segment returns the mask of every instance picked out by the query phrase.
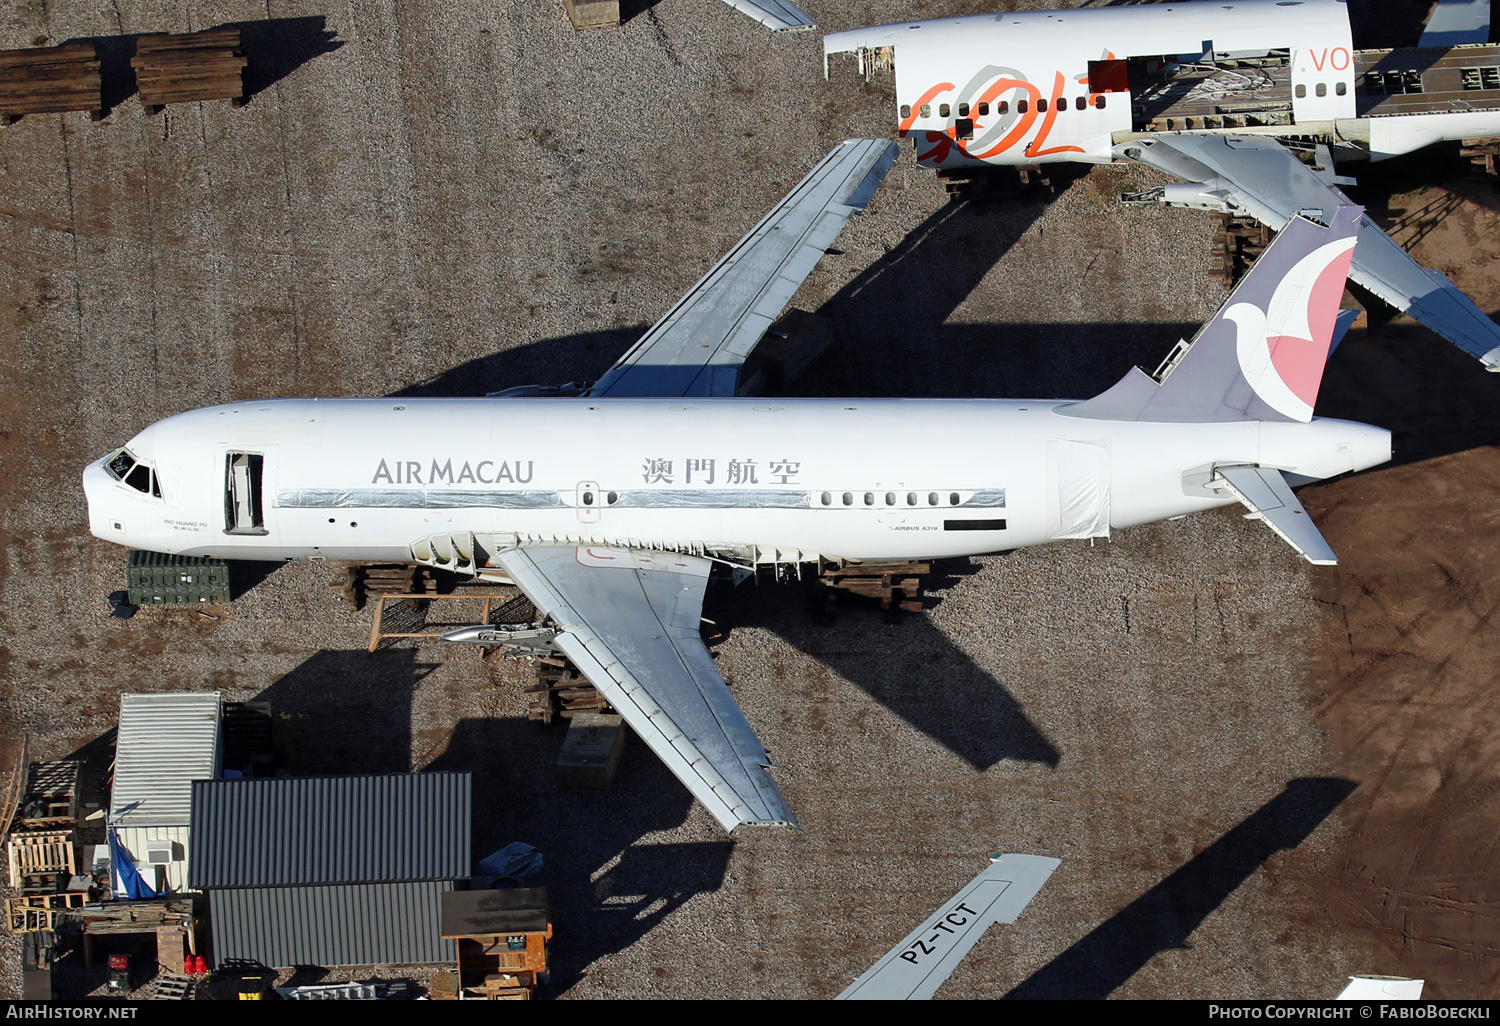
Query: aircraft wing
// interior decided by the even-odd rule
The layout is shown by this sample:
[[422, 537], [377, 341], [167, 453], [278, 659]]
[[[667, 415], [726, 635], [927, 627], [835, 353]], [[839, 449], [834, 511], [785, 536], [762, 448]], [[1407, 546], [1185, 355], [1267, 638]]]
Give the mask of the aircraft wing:
[[802, 31], [815, 28], [816, 24], [810, 16], [794, 5], [783, 0], [724, 0], [731, 6], [774, 30], [783, 31]]
[[[1117, 147], [1116, 153], [1186, 179], [1191, 186], [1167, 186], [1160, 199], [1165, 203], [1244, 213], [1278, 231], [1299, 212], [1326, 223], [1336, 206], [1350, 203], [1329, 175], [1310, 167], [1277, 142], [1257, 137], [1177, 135], [1130, 141]], [[1442, 273], [1421, 267], [1372, 220], [1363, 217], [1349, 278], [1478, 359], [1489, 371], [1500, 371], [1500, 328]]]
[[1292, 491], [1283, 474], [1277, 469], [1241, 465], [1216, 467], [1216, 475], [1224, 481], [1230, 491], [1256, 517], [1262, 520], [1296, 551], [1314, 565], [1337, 565], [1337, 557]]
[[924, 1000], [932, 997], [984, 933], [994, 923], [1013, 923], [1060, 864], [1059, 859], [1021, 854], [996, 855], [985, 870], [839, 995], [837, 1000]]
[[602, 548], [530, 547], [503, 551], [495, 557], [515, 584], [559, 628], [554, 642], [727, 831], [742, 825], [797, 826], [795, 819], [769, 771], [770, 759], [727, 688], [699, 634], [700, 614], [711, 562], [701, 557]]
[[735, 396], [741, 365], [836, 238], [851, 215], [862, 211], [897, 157], [895, 142], [855, 139], [836, 147], [585, 394], [600, 397]]

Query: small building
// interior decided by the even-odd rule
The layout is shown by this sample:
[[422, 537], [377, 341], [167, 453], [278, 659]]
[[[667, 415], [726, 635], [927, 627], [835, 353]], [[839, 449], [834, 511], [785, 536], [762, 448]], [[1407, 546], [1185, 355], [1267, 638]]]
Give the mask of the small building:
[[[221, 767], [220, 730], [222, 707], [219, 692], [190, 694], [121, 694], [115, 765], [107, 824], [146, 885], [161, 895], [188, 889], [191, 845], [191, 794], [193, 781], [218, 776]], [[113, 891], [118, 897], [126, 893], [115, 858], [111, 860]]]
[[193, 784], [192, 813], [197, 845], [189, 884], [207, 894], [214, 964], [248, 963], [271, 967], [441, 963], [455, 961], [455, 944], [441, 935], [441, 897], [471, 875], [471, 775], [465, 771], [363, 776], [208, 780]]

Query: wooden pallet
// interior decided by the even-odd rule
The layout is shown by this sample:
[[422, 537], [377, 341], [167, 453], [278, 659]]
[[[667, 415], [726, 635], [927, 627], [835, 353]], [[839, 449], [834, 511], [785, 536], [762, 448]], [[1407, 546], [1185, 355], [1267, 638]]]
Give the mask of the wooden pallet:
[[147, 1000], [192, 1000], [196, 982], [193, 978], [174, 973], [159, 972], [147, 988]]
[[[7, 850], [11, 886], [31, 894], [33, 888], [47, 886], [47, 881], [55, 882], [56, 875], [65, 873], [70, 877], [77, 873], [71, 832], [37, 831], [13, 833], [9, 838]], [[47, 888], [55, 891], [55, 885]]]
[[23, 115], [72, 111], [90, 111], [100, 114], [103, 106], [100, 64], [93, 43], [72, 43], [53, 47], [0, 51], [0, 121], [11, 123]]
[[67, 892], [51, 894], [26, 896], [8, 899], [8, 928], [11, 932], [24, 933], [57, 930], [60, 916], [83, 906], [87, 896], [81, 892]]
[[243, 72], [246, 65], [239, 29], [216, 29], [197, 33], [168, 35], [148, 35], [137, 38], [137, 54], [132, 60], [142, 104], [153, 111], [171, 103], [219, 99], [244, 100]]
[[76, 826], [78, 813], [78, 783], [82, 764], [75, 759], [48, 762], [30, 763], [25, 794], [20, 805], [19, 827], [28, 831], [59, 830]]

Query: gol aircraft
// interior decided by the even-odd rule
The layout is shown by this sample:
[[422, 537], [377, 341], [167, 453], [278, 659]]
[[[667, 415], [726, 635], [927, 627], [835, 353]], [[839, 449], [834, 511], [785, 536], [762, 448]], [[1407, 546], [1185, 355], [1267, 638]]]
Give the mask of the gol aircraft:
[[[1341, 320], [1338, 307], [1359, 217], [1358, 207], [1340, 208], [1325, 227], [1296, 217], [1259, 259], [1218, 314], [1153, 377], [1137, 369], [1090, 401], [758, 399], [735, 397], [746, 358], [854, 212], [862, 210], [896, 157], [892, 141], [850, 140], [840, 145], [591, 388], [562, 398], [292, 399], [240, 402], [179, 414], [148, 427], [82, 472], [92, 533], [120, 545], [166, 553], [257, 560], [312, 558], [426, 564], [471, 577], [514, 582], [545, 618], [530, 625], [468, 627], [450, 640], [547, 647], [568, 657], [722, 825], [796, 825], [763, 749], [699, 637], [705, 585], [715, 565], [741, 571], [762, 565], [965, 556], [1080, 538], [1241, 501], [1315, 564], [1336, 561], [1289, 486], [1374, 466], [1390, 458], [1389, 432], [1377, 427], [1311, 416], [1326, 358]], [[889, 433], [892, 420], [923, 423], [921, 433]]]
[[[1251, 217], [1278, 231], [1296, 214], [1323, 221], [1348, 200], [1339, 187], [1354, 182], [1334, 174], [1334, 159], [1385, 159], [1442, 141], [1500, 136], [1500, 45], [1487, 44], [1488, 2], [1442, 3], [1417, 48], [1355, 50], [1344, 0], [1200, 0], [1193, 2], [991, 14], [896, 24], [826, 35], [825, 64], [830, 54], [854, 53], [865, 76], [894, 67], [900, 137], [912, 139], [920, 164], [940, 169], [1072, 161], [1145, 163], [1184, 180], [1130, 198]], [[1350, 278], [1479, 359], [1488, 370], [1500, 371], [1500, 328], [1440, 272], [1422, 268], [1367, 217], [1361, 224]]]

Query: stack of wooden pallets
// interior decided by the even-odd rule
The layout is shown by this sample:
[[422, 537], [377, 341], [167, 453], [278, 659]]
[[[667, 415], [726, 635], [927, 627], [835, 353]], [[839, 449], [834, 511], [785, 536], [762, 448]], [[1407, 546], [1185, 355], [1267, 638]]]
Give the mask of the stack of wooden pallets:
[[11, 932], [32, 932], [56, 930], [58, 917], [82, 906], [86, 900], [86, 895], [80, 892], [61, 893], [26, 896], [8, 899], [8, 927]]
[[171, 103], [228, 98], [242, 103], [244, 98], [243, 70], [246, 66], [239, 29], [215, 29], [191, 34], [140, 36], [137, 41], [137, 54], [132, 60], [142, 104], [152, 110]]
[[65, 874], [69, 878], [77, 873], [71, 832], [43, 831], [11, 833], [8, 844], [9, 884], [25, 895], [54, 893], [59, 890], [59, 877]]
[[73, 43], [52, 47], [0, 51], [0, 119], [9, 124], [25, 114], [77, 111], [101, 112], [102, 94], [100, 64], [93, 43]]

